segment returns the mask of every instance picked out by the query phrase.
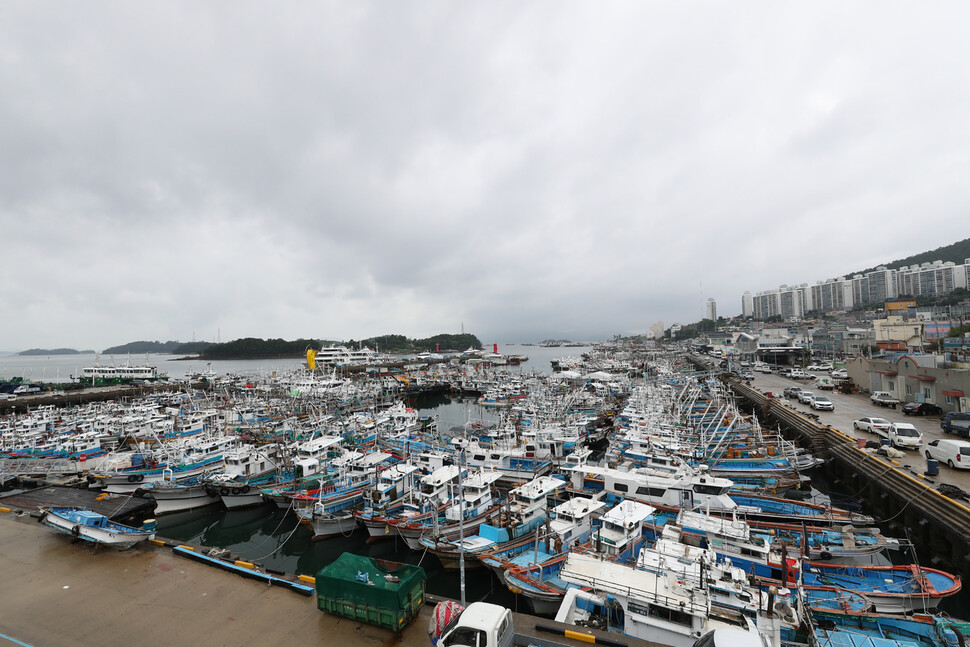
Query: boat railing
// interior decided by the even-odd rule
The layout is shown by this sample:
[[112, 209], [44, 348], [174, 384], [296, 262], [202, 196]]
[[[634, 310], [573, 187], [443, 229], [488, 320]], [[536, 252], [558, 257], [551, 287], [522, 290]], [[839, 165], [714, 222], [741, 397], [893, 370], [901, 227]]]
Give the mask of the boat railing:
[[5, 478], [22, 475], [49, 475], [73, 473], [77, 471], [76, 464], [74, 460], [54, 459], [0, 459], [0, 476]]
[[592, 587], [594, 590], [607, 592], [613, 595], [625, 595], [629, 599], [636, 599], [647, 600], [655, 604], [693, 614], [700, 614], [707, 613], [708, 606], [706, 594], [698, 601], [693, 593], [682, 596], [669, 596], [658, 590], [649, 590], [619, 583], [605, 581], [600, 578], [569, 572], [567, 581], [584, 586]]

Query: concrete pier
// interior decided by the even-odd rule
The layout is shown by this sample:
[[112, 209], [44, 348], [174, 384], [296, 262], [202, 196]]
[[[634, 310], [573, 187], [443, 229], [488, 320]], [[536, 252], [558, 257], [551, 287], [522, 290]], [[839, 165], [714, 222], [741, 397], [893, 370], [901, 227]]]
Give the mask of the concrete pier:
[[[0, 645], [25, 644], [32, 647], [128, 646], [135, 642], [155, 647], [196, 645], [217, 646], [314, 645], [431, 647], [426, 631], [431, 609], [427, 605], [420, 616], [400, 634], [325, 614], [317, 609], [315, 597], [306, 598], [284, 588], [262, 584], [176, 556], [169, 548], [145, 545], [124, 552], [70, 539], [37, 523], [33, 518], [0, 511]], [[635, 647], [651, 647], [651, 643], [626, 637], [569, 627], [590, 636], [588, 642], [535, 633], [535, 623], [557, 624], [522, 614], [515, 614], [515, 632], [536, 637], [528, 641], [538, 645], [586, 646], [597, 637]]]

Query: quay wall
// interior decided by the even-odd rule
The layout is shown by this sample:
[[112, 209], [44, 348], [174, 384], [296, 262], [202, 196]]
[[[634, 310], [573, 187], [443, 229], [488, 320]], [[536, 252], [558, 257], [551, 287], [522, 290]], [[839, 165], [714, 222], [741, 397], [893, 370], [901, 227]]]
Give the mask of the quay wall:
[[[130, 550], [116, 551], [67, 537], [35, 522], [32, 515], [0, 506], [0, 567], [4, 584], [0, 589], [0, 637], [17, 644], [56, 647], [82, 645], [127, 646], [136, 641], [159, 647], [203, 644], [261, 647], [265, 645], [352, 645], [362, 647], [430, 647], [427, 631], [432, 605], [423, 606], [418, 618], [398, 633], [318, 611], [315, 596], [305, 597], [281, 586], [274, 586], [184, 558], [165, 541], [141, 544]], [[593, 643], [625, 647], [661, 647], [655, 643], [552, 622], [524, 614], [514, 613], [515, 646], [579, 647]], [[537, 625], [550, 626], [567, 635], [552, 635], [538, 631]]]
[[778, 399], [767, 395], [732, 377], [724, 377], [724, 381], [733, 392], [753, 408], [761, 421], [779, 424], [786, 434], [796, 436], [807, 444], [815, 455], [826, 459], [825, 466], [814, 468], [824, 470], [826, 477], [842, 491], [852, 494], [877, 521], [886, 534], [909, 540], [917, 551], [917, 556], [928, 557], [926, 565], [958, 573], [965, 579], [970, 576], [970, 507], [941, 493], [933, 487], [933, 482], [921, 474], [914, 474], [899, 462], [859, 447], [855, 438], [829, 425], [821, 423]]

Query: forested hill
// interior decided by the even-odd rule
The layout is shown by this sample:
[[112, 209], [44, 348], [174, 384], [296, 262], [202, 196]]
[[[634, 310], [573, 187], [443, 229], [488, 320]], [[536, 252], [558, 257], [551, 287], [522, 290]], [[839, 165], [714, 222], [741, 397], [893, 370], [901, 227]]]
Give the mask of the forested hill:
[[463, 351], [469, 348], [482, 349], [482, 344], [474, 334], [441, 334], [421, 339], [411, 339], [404, 336], [391, 334], [357, 341], [338, 342], [312, 339], [299, 339], [292, 341], [277, 339], [245, 338], [223, 343], [200, 342], [156, 341], [137, 341], [105, 349], [102, 353], [108, 355], [158, 353], [168, 353], [182, 355], [198, 355], [204, 359], [254, 359], [304, 356], [308, 348], [318, 349], [333, 344], [345, 345], [349, 348], [357, 348], [363, 345], [384, 353], [410, 353], [444, 351]]
[[[914, 255], [903, 259], [881, 264], [889, 269], [899, 269], [900, 267], [940, 260], [944, 262], [951, 261], [957, 264], [963, 264], [966, 259], [970, 258], [970, 238], [930, 251]], [[877, 269], [873, 267], [856, 273], [863, 274]]]
[[197, 342], [189, 342], [169, 341], [165, 342], [153, 341], [136, 341], [125, 344], [111, 347], [102, 351], [102, 354], [134, 354], [157, 353], [186, 354], [192, 354], [199, 353], [212, 343], [203, 341]]
[[293, 341], [278, 339], [243, 338], [229, 342], [210, 345], [200, 352], [200, 357], [204, 359], [263, 359], [289, 357], [299, 357], [304, 355], [309, 347], [317, 349], [321, 346], [319, 340], [301, 339]]
[[461, 334], [439, 334], [428, 338], [418, 339], [411, 339], [401, 335], [384, 335], [370, 338], [359, 341], [351, 340], [345, 344], [349, 347], [354, 348], [363, 345], [384, 353], [408, 353], [444, 351], [463, 351], [469, 348], [482, 349], [482, 345], [477, 336], [469, 333]]
[[296, 340], [246, 338], [224, 343], [208, 345], [200, 354], [201, 359], [250, 359], [304, 356], [308, 348], [320, 349], [324, 346], [338, 343], [351, 348], [366, 346], [384, 353], [414, 353], [426, 351], [462, 351], [471, 348], [482, 349], [481, 343], [474, 334], [440, 334], [428, 338], [418, 339], [410, 339], [402, 335], [385, 335], [362, 340], [351, 340], [344, 342], [334, 342], [323, 340], [300, 339]]

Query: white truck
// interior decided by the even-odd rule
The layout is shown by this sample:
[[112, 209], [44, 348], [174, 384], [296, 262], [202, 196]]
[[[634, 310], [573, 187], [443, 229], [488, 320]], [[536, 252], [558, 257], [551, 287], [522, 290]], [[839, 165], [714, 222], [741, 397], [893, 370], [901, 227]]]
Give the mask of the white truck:
[[499, 605], [481, 602], [473, 602], [464, 609], [457, 618], [448, 624], [436, 642], [437, 647], [512, 647], [514, 640], [513, 621], [511, 611]]
[[872, 404], [880, 406], [889, 407], [895, 409], [900, 402], [890, 392], [878, 391], [874, 391], [870, 397]]

